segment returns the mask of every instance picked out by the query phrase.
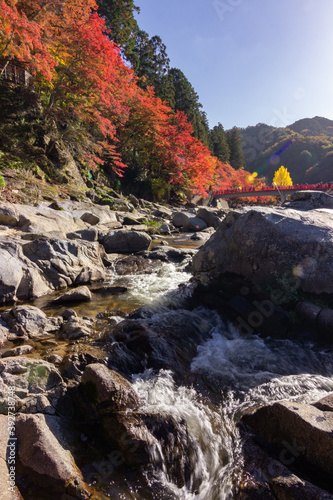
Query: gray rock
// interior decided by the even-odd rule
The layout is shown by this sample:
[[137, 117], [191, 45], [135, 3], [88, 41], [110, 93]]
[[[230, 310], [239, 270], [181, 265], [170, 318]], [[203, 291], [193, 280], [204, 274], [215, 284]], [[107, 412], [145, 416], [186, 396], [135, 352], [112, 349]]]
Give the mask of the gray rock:
[[7, 323], [11, 333], [14, 333], [19, 336], [34, 338], [42, 337], [46, 334], [58, 331], [62, 324], [62, 318], [58, 317], [47, 317], [43, 311], [34, 306], [17, 306], [2, 314], [2, 317]]
[[295, 475], [285, 466], [292, 464], [296, 458], [297, 450], [291, 445], [284, 449], [279, 456], [280, 461], [273, 458], [263, 449], [258, 446], [253, 438], [246, 435], [243, 440], [243, 444], [244, 468], [240, 482], [240, 491], [238, 491], [237, 496], [240, 500], [252, 499], [279, 500], [287, 500], [291, 499], [296, 500], [332, 500], [333, 496], [309, 481]]
[[294, 208], [298, 210], [311, 210], [320, 208], [324, 208], [333, 209], [333, 196], [325, 192], [309, 190], [306, 191], [298, 191], [291, 194], [290, 201], [286, 201], [283, 205], [290, 208]]
[[243, 417], [243, 421], [248, 425], [259, 435], [264, 437], [269, 443], [277, 445], [284, 449], [286, 445], [293, 446], [297, 451], [298, 456], [302, 457], [312, 464], [318, 467], [329, 474], [333, 475], [333, 413], [328, 411], [322, 411], [312, 405], [283, 401], [259, 409], [252, 414], [248, 414]]
[[160, 260], [164, 262], [172, 262], [179, 263], [192, 257], [197, 251], [190, 248], [176, 248], [166, 245], [158, 246], [154, 247], [151, 251], [141, 254], [150, 259], [155, 259]]
[[173, 226], [172, 226], [168, 224], [162, 224], [159, 229], [159, 233], [162, 234], [171, 234], [172, 229], [173, 231]]
[[36, 206], [20, 205], [16, 205], [16, 209], [19, 215], [19, 226], [23, 232], [31, 233], [35, 233], [43, 235], [54, 231], [63, 232], [70, 232], [85, 228], [86, 224], [78, 217], [66, 211], [56, 212], [43, 203]]
[[94, 363], [87, 366], [83, 374], [81, 383], [91, 402], [97, 407], [100, 414], [111, 409], [116, 412], [130, 410], [135, 410], [139, 408], [140, 401], [136, 393], [132, 388], [131, 384], [122, 376], [118, 373], [108, 368], [103, 364]]
[[139, 200], [132, 194], [131, 193], [128, 197], [129, 201], [132, 203], [135, 208], [139, 207]]
[[214, 210], [207, 208], [201, 208], [197, 211], [196, 216], [201, 219], [206, 223], [208, 227], [213, 227], [214, 229], [218, 229], [217, 228], [221, 222], [221, 219], [215, 214], [216, 210]]
[[201, 219], [197, 217], [190, 217], [185, 220], [183, 224], [183, 228], [187, 229], [189, 231], [201, 231], [207, 228], [207, 224]]
[[266, 284], [268, 279], [278, 290], [282, 289], [279, 281], [287, 282], [290, 289], [316, 293], [333, 293], [333, 211], [323, 210], [315, 210], [306, 213], [288, 209], [259, 207], [255, 208], [228, 214], [214, 234], [195, 256], [192, 265], [194, 275], [201, 280], [208, 282], [212, 280], [220, 281], [225, 273], [233, 273], [249, 281], [255, 285]]
[[5, 202], [1, 202], [0, 205], [0, 224], [6, 225], [9, 226], [17, 226], [19, 222], [19, 215], [14, 204], [9, 203]]
[[36, 487], [47, 487], [54, 492], [57, 491], [62, 492], [66, 491], [71, 493], [73, 497], [81, 499], [90, 497], [89, 487], [84, 483], [81, 473], [75, 463], [72, 455], [63, 436], [61, 425], [61, 420], [57, 417], [49, 416], [45, 416], [41, 414], [31, 415], [18, 414], [16, 418], [16, 433], [18, 441], [18, 457], [26, 472], [25, 476], [29, 483], [35, 484]]
[[105, 358], [98, 358], [88, 353], [80, 352], [78, 355], [77, 353], [65, 356], [62, 363], [62, 372], [66, 378], [81, 381], [82, 376], [85, 369], [87, 365], [91, 364], [100, 363], [105, 363]]
[[77, 317], [72, 317], [66, 322], [64, 324], [59, 333], [59, 337], [74, 340], [81, 339], [79, 338], [91, 336], [92, 332], [92, 326], [93, 320], [85, 318]]
[[85, 302], [90, 301], [92, 300], [92, 296], [90, 291], [88, 287], [86, 286], [81, 286], [66, 292], [53, 301], [55, 303], [77, 302]]
[[64, 320], [68, 320], [74, 317], [77, 317], [77, 314], [75, 310], [71, 309], [67, 309], [62, 313], [62, 317]]
[[142, 415], [137, 412], [140, 402], [138, 397], [131, 385], [126, 379], [116, 372], [108, 369], [104, 364], [91, 364], [86, 367], [82, 377], [81, 386], [81, 392], [89, 403], [97, 416], [100, 420], [107, 441], [121, 453], [125, 462], [133, 466], [140, 466], [149, 462], [150, 453], [157, 453], [158, 447], [158, 441], [148, 430], [142, 419]]
[[189, 217], [192, 217], [192, 214], [186, 214], [183, 212], [176, 212], [172, 214], [172, 222], [175, 227], [182, 227]]
[[111, 211], [109, 206], [94, 205], [90, 203], [70, 201], [60, 201], [54, 202], [51, 206], [54, 210], [58, 210], [62, 214], [67, 214], [74, 219], [78, 220], [83, 223], [82, 216], [88, 213], [98, 218], [99, 220], [98, 224], [105, 224], [118, 222], [117, 221], [115, 212]]
[[220, 210], [229, 210], [229, 206], [227, 200], [225, 199], [213, 199], [212, 204], [212, 206]]
[[120, 258], [115, 262], [113, 268], [116, 274], [122, 276], [138, 274], [151, 274], [158, 271], [161, 267], [161, 263], [156, 260], [152, 260], [148, 258], [145, 258], [148, 253], [149, 256], [150, 252], [144, 251], [144, 255], [141, 255], [142, 252], [139, 252], [140, 255], [131, 255]]
[[134, 253], [139, 251], [148, 249], [152, 240], [148, 234], [142, 232], [128, 231], [112, 231], [105, 236], [103, 242], [104, 248], [107, 253]]
[[211, 327], [199, 313], [182, 310], [170, 311], [146, 318], [146, 312], [139, 310], [132, 319], [127, 319], [121, 322], [106, 333], [105, 339], [110, 341], [108, 367], [129, 376], [133, 373], [140, 373], [146, 368], [152, 368], [157, 370], [164, 369], [172, 370], [177, 382], [185, 379], [189, 372], [191, 363], [197, 351], [197, 346], [208, 338]]
[[75, 232], [67, 233], [66, 237], [71, 240], [76, 239], [84, 240], [92, 242], [97, 241], [98, 241], [99, 237], [99, 232], [97, 229], [93, 228], [88, 228], [90, 229], [86, 229], [80, 230]]
[[3, 345], [6, 341], [9, 333], [9, 329], [8, 326], [5, 321], [1, 318], [0, 319], [0, 346], [4, 346]]
[[[17, 479], [16, 472], [16, 466], [15, 462], [9, 463], [12, 460], [11, 453], [15, 453], [16, 449], [16, 442], [13, 440], [9, 440], [8, 415], [0, 415], [0, 477], [1, 499], [4, 500], [24, 500], [23, 499], [16, 486]], [[7, 448], [9, 444], [10, 448]]]
[[49, 354], [45, 356], [44, 355], [43, 359], [48, 362], [53, 364], [56, 365], [61, 363], [63, 359], [61, 356], [54, 354]]
[[154, 210], [152, 211], [152, 215], [156, 217], [160, 217], [164, 219], [171, 219], [172, 217], [172, 210], [168, 208], [158, 204], [154, 204]]
[[0, 413], [7, 414], [7, 406], [8, 386], [15, 387], [15, 401], [16, 411], [25, 412], [27, 408], [37, 404], [37, 396], [44, 395], [50, 400], [55, 397], [59, 398], [64, 392], [66, 387], [60, 374], [53, 364], [43, 360], [20, 356], [0, 359]]
[[316, 320], [318, 315], [322, 309], [318, 306], [314, 304], [307, 302], [299, 302], [296, 307], [295, 311], [298, 317], [305, 323], [310, 324], [313, 326], [316, 324]]
[[100, 218], [92, 213], [88, 212], [83, 213], [80, 218], [85, 222], [91, 225], [95, 225], [100, 223]]
[[52, 288], [57, 289], [76, 284], [84, 284], [104, 280], [106, 275], [99, 245], [97, 242], [92, 242], [72, 240], [66, 240], [48, 239], [50, 240], [39, 239], [27, 244], [23, 246], [24, 255], [37, 265], [40, 269]]
[[118, 221], [120, 221], [121, 222], [123, 226], [138, 226], [145, 225], [145, 222], [146, 218], [144, 217], [132, 214], [126, 214], [128, 213], [124, 214], [117, 214]]
[[323, 411], [328, 411], [333, 412], [333, 394], [329, 394], [331, 395], [326, 396], [312, 405], [316, 406], [315, 407]]
[[2, 238], [0, 241], [0, 260], [1, 264], [0, 271], [0, 303], [12, 302], [21, 299], [28, 299], [49, 293], [52, 289], [50, 285], [44, 277], [42, 272], [37, 266], [24, 256], [21, 242], [12, 238]]
[[23, 355], [30, 353], [33, 349], [33, 347], [29, 345], [24, 345], [14, 348], [10, 349], [4, 352], [2, 355], [3, 358], [7, 357], [11, 357]]

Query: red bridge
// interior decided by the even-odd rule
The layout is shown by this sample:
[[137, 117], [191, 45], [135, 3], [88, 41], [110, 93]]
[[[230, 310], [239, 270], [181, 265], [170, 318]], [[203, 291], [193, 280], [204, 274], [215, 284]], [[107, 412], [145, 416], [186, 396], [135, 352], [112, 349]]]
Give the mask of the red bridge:
[[216, 198], [232, 198], [243, 197], [266, 196], [271, 196], [286, 195], [293, 191], [306, 190], [328, 191], [333, 190], [333, 183], [320, 183], [316, 184], [298, 184], [291, 186], [265, 186], [257, 190], [251, 187], [238, 188], [234, 189], [228, 189], [212, 192], [212, 196]]

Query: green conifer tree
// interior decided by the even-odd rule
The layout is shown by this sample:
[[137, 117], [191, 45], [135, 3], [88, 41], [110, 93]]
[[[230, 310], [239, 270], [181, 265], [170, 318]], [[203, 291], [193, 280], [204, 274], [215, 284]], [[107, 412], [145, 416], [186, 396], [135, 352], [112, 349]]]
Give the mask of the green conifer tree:
[[221, 123], [217, 123], [219, 124], [213, 128], [210, 132], [210, 140], [212, 153], [219, 159], [223, 162], [229, 163], [230, 159], [230, 150], [224, 129]]
[[244, 158], [243, 147], [239, 128], [233, 127], [232, 129], [227, 131], [226, 135], [230, 151], [230, 157], [229, 162], [232, 167], [237, 170], [244, 168], [245, 159]]

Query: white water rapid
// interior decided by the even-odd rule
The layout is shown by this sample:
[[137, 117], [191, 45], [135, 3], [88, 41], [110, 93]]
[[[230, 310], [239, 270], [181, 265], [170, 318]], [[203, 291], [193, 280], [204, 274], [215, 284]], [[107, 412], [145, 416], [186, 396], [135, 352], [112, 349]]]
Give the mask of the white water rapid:
[[[202, 307], [195, 310], [210, 328], [209, 339], [197, 347], [197, 353], [191, 364], [193, 379], [200, 380], [200, 387], [204, 387], [205, 397], [193, 388], [175, 384], [171, 370], [162, 370], [157, 373], [151, 369], [139, 374], [133, 374], [133, 386], [143, 402], [142, 411], [150, 413], [167, 415], [186, 422], [189, 435], [197, 447], [197, 459], [190, 479], [184, 487], [179, 488], [168, 475], [165, 467], [159, 467], [153, 479], [149, 480], [151, 498], [162, 500], [231, 500], [238, 497], [234, 493], [241, 476], [243, 462], [241, 441], [237, 425], [242, 414], [249, 408], [285, 399], [303, 402], [313, 402], [333, 391], [333, 350], [321, 348], [308, 342], [301, 343], [289, 340], [265, 339], [255, 335], [242, 336], [233, 325], [227, 323], [215, 312]], [[158, 321], [158, 315], [167, 309], [181, 307], [183, 294], [178, 285], [187, 282], [190, 277], [182, 268], [168, 263], [156, 274], [126, 276], [121, 280], [131, 286], [125, 298], [137, 307], [154, 306], [154, 322]], [[136, 495], [130, 487], [118, 497], [146, 500], [145, 496]], [[159, 486], [154, 493], [157, 482]]]

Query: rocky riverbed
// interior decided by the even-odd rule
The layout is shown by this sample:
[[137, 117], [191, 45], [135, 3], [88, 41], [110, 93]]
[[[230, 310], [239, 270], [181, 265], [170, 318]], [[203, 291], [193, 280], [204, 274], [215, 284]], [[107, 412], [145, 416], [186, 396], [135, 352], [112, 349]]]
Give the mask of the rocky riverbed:
[[133, 198], [102, 205], [88, 201], [61, 200], [33, 205], [0, 202], [0, 300], [2, 307], [0, 318], [0, 388], [1, 482], [3, 498], [45, 499], [72, 498], [202, 499], [225, 498], [333, 498], [333, 471], [330, 464], [333, 449], [332, 430], [333, 357], [332, 353], [333, 315], [331, 266], [333, 223], [330, 197], [315, 194], [305, 199], [300, 195], [286, 207], [266, 209], [261, 207], [234, 211], [191, 206], [175, 209]]

